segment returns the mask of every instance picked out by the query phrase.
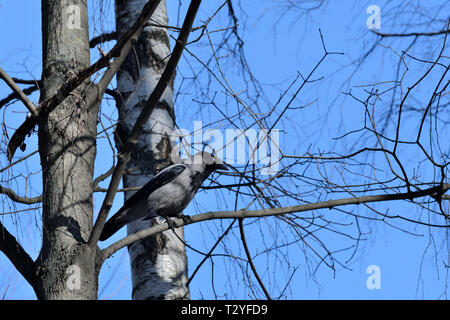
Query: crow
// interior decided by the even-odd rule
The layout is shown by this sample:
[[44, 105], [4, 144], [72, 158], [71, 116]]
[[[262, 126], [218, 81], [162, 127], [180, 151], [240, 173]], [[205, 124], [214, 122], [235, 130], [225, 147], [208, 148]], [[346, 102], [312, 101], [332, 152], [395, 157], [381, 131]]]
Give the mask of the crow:
[[213, 156], [207, 152], [198, 152], [188, 163], [180, 164], [173, 164], [167, 167], [162, 170], [140, 189], [124, 202], [124, 205], [105, 223], [100, 237], [100, 241], [104, 241], [110, 237], [126, 224], [139, 219], [148, 220], [158, 216], [164, 217], [169, 224], [172, 221], [168, 217], [183, 217], [181, 212], [186, 208], [193, 198], [203, 182], [214, 171], [218, 169], [224, 170], [228, 170], [221, 160]]

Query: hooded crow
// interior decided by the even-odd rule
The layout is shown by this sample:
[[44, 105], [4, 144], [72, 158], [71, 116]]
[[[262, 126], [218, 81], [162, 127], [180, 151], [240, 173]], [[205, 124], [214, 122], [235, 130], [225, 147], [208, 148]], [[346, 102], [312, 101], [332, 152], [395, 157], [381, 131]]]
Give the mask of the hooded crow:
[[221, 160], [216, 158], [207, 152], [198, 152], [188, 163], [171, 165], [162, 170], [140, 189], [124, 202], [124, 204], [105, 224], [100, 237], [100, 241], [106, 240], [125, 225], [133, 221], [140, 219], [148, 220], [157, 216], [168, 217], [182, 216], [181, 212], [186, 208], [193, 198], [203, 182], [214, 171], [218, 169], [228, 170]]

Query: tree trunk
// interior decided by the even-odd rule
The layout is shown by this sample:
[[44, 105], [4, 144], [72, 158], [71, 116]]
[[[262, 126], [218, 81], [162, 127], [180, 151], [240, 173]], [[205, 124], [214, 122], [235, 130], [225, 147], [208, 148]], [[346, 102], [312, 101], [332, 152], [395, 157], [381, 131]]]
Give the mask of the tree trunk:
[[[187, 261], [184, 244], [180, 239], [184, 239], [183, 228], [179, 228], [175, 231], [177, 236], [170, 230], [135, 243], [128, 248], [131, 262], [133, 293], [132, 299], [189, 299], [189, 292], [187, 286]], [[138, 41], [125, 61], [117, 76], [117, 84], [121, 97], [118, 102], [119, 116], [120, 123], [116, 131], [116, 140], [119, 150], [122, 142], [126, 140], [145, 102], [153, 90], [165, 67], [170, 53], [168, 32], [166, 28], [146, 26], [143, 31]], [[125, 188], [144, 185], [154, 174], [171, 163], [171, 146], [169, 137], [174, 127], [173, 90], [173, 81], [171, 81], [160, 99], [147, 124], [132, 155], [123, 179], [123, 184]], [[131, 26], [147, 0], [116, 0], [116, 29], [118, 33], [118, 37]], [[151, 18], [152, 24], [168, 25], [166, 3], [162, 1]], [[148, 221], [138, 221], [127, 226], [129, 234], [150, 226], [154, 222]], [[126, 192], [125, 197], [130, 197], [133, 192]]]
[[[39, 124], [39, 149], [43, 171], [43, 245], [37, 261], [36, 276], [36, 294], [39, 299], [97, 299], [97, 271], [95, 267], [96, 248], [91, 250], [84, 244], [88, 239], [92, 228], [93, 214], [93, 175], [96, 150], [96, 124], [99, 105], [93, 107], [85, 105], [83, 98], [89, 82], [86, 82], [74, 91], [54, 110], [43, 117]], [[41, 101], [51, 97], [63, 83], [77, 72], [89, 66], [90, 61], [87, 6], [84, 0], [42, 0], [43, 63]]]

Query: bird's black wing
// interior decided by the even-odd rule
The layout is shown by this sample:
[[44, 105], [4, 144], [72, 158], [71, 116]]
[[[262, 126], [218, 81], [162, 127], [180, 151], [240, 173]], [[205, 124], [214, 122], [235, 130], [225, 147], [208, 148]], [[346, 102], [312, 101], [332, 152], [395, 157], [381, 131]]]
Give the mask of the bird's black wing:
[[132, 196], [126, 200], [124, 204], [105, 224], [103, 228], [102, 232], [100, 236], [100, 241], [106, 240], [126, 224], [130, 222], [129, 216], [122, 216], [122, 212], [133, 206], [136, 203], [142, 200], [147, 198], [152, 192], [170, 182], [174, 179], [181, 173], [186, 169], [185, 165], [173, 165], [168, 167], [164, 169], [159, 173], [155, 176]]
[[181, 164], [176, 164], [168, 167], [164, 169], [156, 175], [140, 189], [124, 202], [124, 204], [117, 213], [122, 212], [127, 209], [133, 206], [137, 202], [143, 199], [148, 197], [152, 192], [170, 182], [174, 179], [186, 169], [185, 165]]

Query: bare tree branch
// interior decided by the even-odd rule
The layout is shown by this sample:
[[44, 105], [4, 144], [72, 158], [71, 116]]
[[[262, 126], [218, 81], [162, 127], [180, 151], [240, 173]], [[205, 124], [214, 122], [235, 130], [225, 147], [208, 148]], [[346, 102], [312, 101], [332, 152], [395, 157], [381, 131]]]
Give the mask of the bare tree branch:
[[36, 150], [26, 156], [23, 157], [17, 160], [5, 167], [1, 169], [0, 168], [0, 173], [5, 171], [6, 170], [23, 161], [37, 153], [38, 153], [38, 150]]
[[[13, 92], [6, 97], [0, 100], [0, 108], [15, 99], [19, 99], [20, 97], [18, 93], [17, 92]], [[31, 94], [31, 93], [36, 91], [40, 88], [39, 87], [38, 85], [34, 85], [27, 88], [23, 89], [23, 93], [27, 95]]]
[[41, 80], [37, 80], [33, 79], [34, 80], [28, 79], [22, 79], [14, 77], [12, 77], [12, 79], [15, 83], [20, 84], [27, 84], [41, 86]]
[[0, 251], [2, 251], [12, 263], [19, 272], [33, 288], [35, 284], [35, 263], [22, 247], [17, 241], [14, 236], [11, 235], [0, 221]]
[[13, 201], [25, 204], [31, 204], [38, 203], [42, 201], [42, 195], [31, 198], [20, 196], [15, 193], [12, 189], [6, 188], [0, 185], [0, 193], [3, 194], [7, 195]]
[[38, 112], [36, 106], [29, 100], [27, 96], [17, 85], [11, 77], [0, 67], [0, 76], [11, 89], [17, 94], [19, 98], [30, 112], [33, 116], [37, 116]]
[[109, 95], [115, 99], [117, 102], [120, 98], [120, 94], [115, 90], [106, 88], [105, 93]]
[[247, 257], [248, 263], [249, 263], [253, 273], [259, 284], [265, 295], [268, 300], [272, 300], [269, 293], [268, 292], [257, 271], [250, 253], [245, 236], [245, 233], [243, 225], [243, 219], [238, 219], [240, 234], [242, 243]]
[[433, 32], [420, 32], [400, 33], [383, 33], [376, 30], [371, 30], [373, 33], [382, 37], [401, 37], [420, 36], [435, 36], [450, 33], [450, 30], [446, 29], [444, 30]]
[[189, 286], [189, 284], [193, 279], [201, 267], [208, 258], [211, 258], [212, 253], [222, 240], [228, 233], [231, 229], [234, 224], [237, 220], [238, 219], [234, 219], [227, 228], [217, 240], [215, 243], [197, 266], [195, 270], [193, 271], [188, 280], [186, 285]]
[[98, 36], [91, 39], [89, 43], [90, 48], [95, 48], [98, 44], [109, 41], [115, 40], [117, 36], [117, 33], [114, 31], [108, 33], [104, 33]]
[[[392, 194], [386, 194], [346, 198], [306, 204], [277, 208], [254, 210], [245, 210], [208, 212], [188, 217], [180, 218], [173, 220], [174, 225], [178, 227], [202, 221], [220, 219], [232, 219], [257, 218], [271, 216], [322, 209], [332, 209], [339, 206], [377, 202], [401, 200], [412, 200], [419, 197], [441, 195], [450, 189], [450, 184], [444, 184], [422, 190], [411, 192]], [[105, 260], [115, 252], [122, 248], [147, 237], [164, 231], [170, 228], [168, 223], [162, 223], [140, 231], [134, 234], [128, 236], [114, 243], [108, 247], [102, 250], [102, 259]], [[398, 216], [384, 216], [388, 218], [401, 218]]]

